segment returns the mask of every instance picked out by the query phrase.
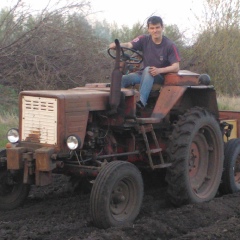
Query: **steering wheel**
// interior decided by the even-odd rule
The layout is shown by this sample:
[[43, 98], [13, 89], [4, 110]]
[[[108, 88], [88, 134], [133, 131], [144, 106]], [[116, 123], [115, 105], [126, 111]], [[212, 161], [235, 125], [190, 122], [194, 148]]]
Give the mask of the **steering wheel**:
[[[122, 61], [128, 64], [140, 64], [143, 60], [143, 56], [137, 51], [133, 49], [124, 47], [121, 47], [121, 50], [120, 61]], [[116, 59], [116, 53], [115, 49], [109, 48], [107, 51], [110, 56], [114, 59]]]

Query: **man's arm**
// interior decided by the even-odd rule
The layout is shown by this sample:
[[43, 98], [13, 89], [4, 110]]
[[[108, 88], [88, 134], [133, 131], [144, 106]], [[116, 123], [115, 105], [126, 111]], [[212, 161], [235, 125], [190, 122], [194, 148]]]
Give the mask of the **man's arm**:
[[[131, 42], [128, 42], [124, 43], [120, 43], [120, 46], [123, 47], [129, 48], [133, 48], [133, 46]], [[109, 47], [109, 48], [114, 49], [115, 49], [116, 46], [114, 42], [110, 44]]]
[[179, 66], [179, 62], [175, 62], [177, 63], [173, 63], [172, 65], [162, 68], [150, 67], [149, 73], [153, 76], [155, 76], [159, 74], [171, 73], [175, 73], [179, 71], [180, 67]]

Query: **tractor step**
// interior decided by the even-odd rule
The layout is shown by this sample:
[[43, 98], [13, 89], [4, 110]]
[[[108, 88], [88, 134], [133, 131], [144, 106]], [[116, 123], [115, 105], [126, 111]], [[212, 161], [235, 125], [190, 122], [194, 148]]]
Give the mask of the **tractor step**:
[[[162, 150], [159, 145], [155, 132], [153, 128], [152, 124], [148, 124], [142, 125], [140, 123], [139, 127], [139, 131], [142, 135], [145, 143], [147, 156], [148, 156], [150, 167], [153, 169], [160, 168], [164, 168], [169, 166], [172, 164], [166, 163], [165, 164], [162, 154]], [[155, 149], [150, 149], [149, 143], [147, 135], [148, 132], [151, 133], [152, 138], [156, 147]], [[157, 164], [154, 164], [152, 157], [152, 153], [153, 155], [154, 153], [158, 153], [159, 157], [159, 160]]]

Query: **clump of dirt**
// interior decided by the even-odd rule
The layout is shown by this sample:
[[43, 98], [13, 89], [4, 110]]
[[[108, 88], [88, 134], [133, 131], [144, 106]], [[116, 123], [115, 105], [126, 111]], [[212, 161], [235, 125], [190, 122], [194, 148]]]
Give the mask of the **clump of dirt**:
[[166, 193], [166, 186], [145, 187], [145, 193], [141, 211], [134, 224], [106, 229], [98, 229], [92, 223], [89, 214], [89, 200], [90, 194], [77, 193], [70, 191], [67, 177], [63, 176], [56, 176], [53, 184], [46, 187], [33, 187], [27, 200], [23, 207], [13, 210], [0, 212], [0, 239], [33, 239], [37, 240], [44, 239], [61, 239], [76, 240], [80, 239], [93, 240], [137, 240], [141, 239], [148, 240], [175, 239], [193, 240], [198, 239], [204, 240], [209, 239], [239, 239], [240, 233], [240, 193], [216, 197], [212, 201], [199, 204], [186, 205], [178, 208], [174, 207], [167, 202]]

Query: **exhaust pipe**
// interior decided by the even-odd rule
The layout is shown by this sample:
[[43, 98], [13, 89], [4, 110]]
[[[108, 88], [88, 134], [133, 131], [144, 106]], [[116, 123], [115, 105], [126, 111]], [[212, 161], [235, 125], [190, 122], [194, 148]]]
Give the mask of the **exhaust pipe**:
[[122, 73], [120, 70], [120, 55], [121, 49], [120, 44], [118, 39], [115, 39], [116, 49], [116, 53], [115, 64], [114, 69], [111, 76], [110, 95], [109, 99], [109, 103], [110, 109], [109, 114], [113, 114], [117, 113], [117, 109], [120, 103], [121, 93], [121, 87]]

